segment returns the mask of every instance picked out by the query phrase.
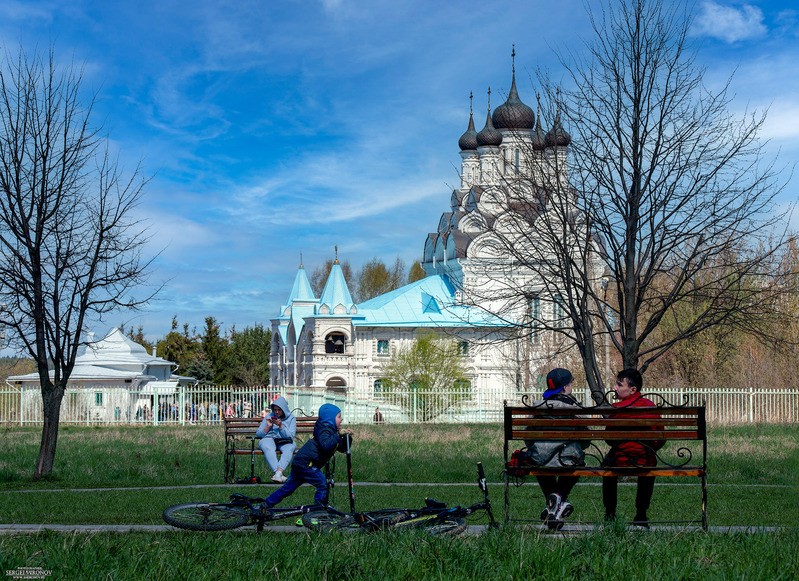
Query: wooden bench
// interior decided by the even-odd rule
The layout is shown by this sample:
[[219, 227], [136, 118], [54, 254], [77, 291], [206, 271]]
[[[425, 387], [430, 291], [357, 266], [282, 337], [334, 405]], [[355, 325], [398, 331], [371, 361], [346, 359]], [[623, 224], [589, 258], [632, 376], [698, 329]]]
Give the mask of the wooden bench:
[[[264, 455], [259, 447], [256, 432], [262, 420], [261, 417], [244, 418], [240, 417], [223, 417], [225, 441], [224, 466], [224, 481], [231, 484], [235, 479], [236, 457], [243, 455], [250, 457], [250, 479], [255, 479], [255, 458], [257, 454]], [[302, 445], [306, 439], [312, 435], [318, 416], [307, 416], [300, 410], [293, 410], [296, 420], [296, 433], [294, 441], [297, 446], [295, 453]]]
[[[526, 404], [511, 407], [506, 401], [504, 405], [505, 519], [506, 525], [510, 520], [510, 508], [509, 491], [511, 483], [521, 485], [527, 476], [550, 475], [554, 476], [569, 475], [584, 477], [616, 476], [695, 477], [701, 480], [701, 527], [707, 530], [707, 489], [706, 466], [707, 446], [705, 412], [704, 406], [694, 407], [657, 404], [656, 408], [613, 408], [606, 405], [582, 408], [556, 408]], [[524, 440], [576, 441], [592, 441], [585, 451], [585, 466], [541, 467], [512, 460], [513, 451], [525, 447]], [[601, 464], [609, 447], [607, 440], [638, 441], [647, 447], [656, 460], [656, 465], [649, 467], [608, 467]], [[629, 417], [650, 410], [660, 417], [648, 418]], [[667, 441], [661, 450], [653, 450], [646, 442]]]

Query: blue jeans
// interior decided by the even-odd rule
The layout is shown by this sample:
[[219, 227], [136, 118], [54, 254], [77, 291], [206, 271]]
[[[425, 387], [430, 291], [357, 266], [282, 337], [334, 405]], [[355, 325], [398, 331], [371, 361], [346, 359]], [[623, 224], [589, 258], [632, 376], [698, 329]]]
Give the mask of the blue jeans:
[[287, 480], [283, 485], [265, 499], [264, 504], [268, 507], [272, 507], [291, 494], [304, 483], [308, 483], [316, 487], [316, 491], [314, 497], [314, 502], [321, 505], [327, 503], [328, 492], [327, 487], [327, 480], [322, 470], [312, 466], [301, 466], [295, 463]]

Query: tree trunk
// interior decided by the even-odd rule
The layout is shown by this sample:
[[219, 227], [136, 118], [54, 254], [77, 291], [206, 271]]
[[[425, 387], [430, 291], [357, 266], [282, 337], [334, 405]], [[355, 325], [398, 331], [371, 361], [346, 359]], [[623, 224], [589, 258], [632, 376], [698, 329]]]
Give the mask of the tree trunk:
[[42, 389], [43, 405], [43, 414], [44, 418], [39, 453], [34, 476], [34, 480], [39, 480], [50, 475], [53, 468], [56, 450], [60, 418], [60, 409], [64, 394], [64, 387], [50, 386]]

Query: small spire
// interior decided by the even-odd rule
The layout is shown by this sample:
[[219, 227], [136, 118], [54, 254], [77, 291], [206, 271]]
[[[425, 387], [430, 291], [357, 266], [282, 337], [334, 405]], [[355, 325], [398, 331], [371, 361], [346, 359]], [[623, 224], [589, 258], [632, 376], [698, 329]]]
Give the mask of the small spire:
[[304, 268], [303, 263], [303, 259], [302, 252], [300, 252], [300, 261], [299, 268], [302, 269]]
[[336, 244], [334, 247], [335, 255], [334, 264], [339, 264], [338, 255], [338, 248]]
[[491, 107], [490, 102], [491, 94], [491, 90], [489, 85], [488, 89], [487, 94], [488, 92], [488, 111], [490, 114]]
[[515, 78], [515, 58], [516, 54], [515, 51], [515, 42], [512, 46], [512, 73]]
[[470, 116], [472, 116], [473, 112], [473, 93], [471, 90], [469, 95], [470, 101]]

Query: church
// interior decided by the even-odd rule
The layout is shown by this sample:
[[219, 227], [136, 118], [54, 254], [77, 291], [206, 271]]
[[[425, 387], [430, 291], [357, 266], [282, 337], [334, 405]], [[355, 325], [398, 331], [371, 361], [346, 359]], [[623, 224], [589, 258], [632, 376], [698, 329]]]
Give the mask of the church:
[[[412, 343], [421, 332], [433, 331], [456, 342], [474, 399], [494, 404], [517, 397], [531, 381], [530, 370], [548, 363], [543, 342], [513, 335], [519, 321], [534, 308], [536, 318], [556, 316], [554, 300], [544, 300], [520, 307], [492, 301], [492, 286], [514, 284], [544, 288], [532, 273], [514, 271], [512, 257], [503, 256], [496, 241], [496, 227], [509, 207], [497, 201], [506, 199], [509, 180], [522, 178], [543, 188], [554, 180], [563, 183], [567, 180], [567, 155], [571, 139], [556, 118], [549, 130], [542, 129], [540, 117], [520, 99], [516, 83], [514, 50], [511, 86], [505, 102], [491, 111], [490, 92], [484, 128], [477, 132], [471, 104], [467, 129], [458, 142], [461, 157], [460, 186], [451, 193], [448, 209], [442, 213], [436, 228], [424, 240], [422, 264], [427, 277], [359, 304], [354, 304], [337, 256], [320, 297], [315, 297], [303, 266], [299, 267], [290, 293], [278, 316], [271, 320], [272, 340], [270, 367], [273, 388], [302, 387], [339, 392], [363, 400], [380, 396], [382, 368], [397, 350]], [[507, 280], [496, 280], [497, 262], [504, 263]]]

